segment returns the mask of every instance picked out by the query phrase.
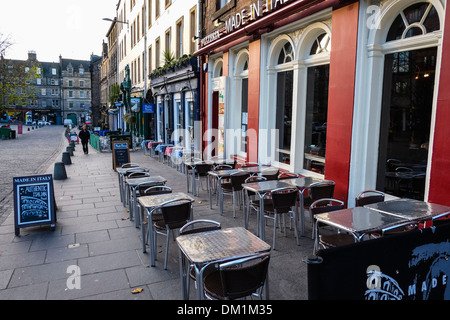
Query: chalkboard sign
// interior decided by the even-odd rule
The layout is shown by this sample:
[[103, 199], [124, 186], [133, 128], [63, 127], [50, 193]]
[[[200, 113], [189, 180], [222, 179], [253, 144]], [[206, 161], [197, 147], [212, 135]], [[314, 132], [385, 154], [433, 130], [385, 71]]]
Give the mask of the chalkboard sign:
[[56, 207], [55, 203], [53, 182], [52, 175], [44, 175], [40, 176], [17, 177], [13, 178], [14, 194], [15, 224], [15, 234], [19, 236], [20, 228], [43, 225], [50, 225], [53, 231], [55, 229], [56, 219]]
[[112, 152], [113, 156], [113, 169], [116, 170], [116, 168], [121, 167], [122, 165], [130, 162], [130, 158], [129, 145], [127, 141], [114, 141], [113, 144]]

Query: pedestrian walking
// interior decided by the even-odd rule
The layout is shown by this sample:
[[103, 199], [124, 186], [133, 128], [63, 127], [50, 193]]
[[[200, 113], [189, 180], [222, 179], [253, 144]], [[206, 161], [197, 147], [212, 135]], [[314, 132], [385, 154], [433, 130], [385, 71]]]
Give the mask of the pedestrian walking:
[[83, 148], [84, 153], [87, 154], [88, 154], [88, 145], [90, 138], [90, 134], [88, 130], [86, 129], [86, 125], [83, 125], [82, 129], [79, 133], [79, 135], [78, 135], [81, 141]]

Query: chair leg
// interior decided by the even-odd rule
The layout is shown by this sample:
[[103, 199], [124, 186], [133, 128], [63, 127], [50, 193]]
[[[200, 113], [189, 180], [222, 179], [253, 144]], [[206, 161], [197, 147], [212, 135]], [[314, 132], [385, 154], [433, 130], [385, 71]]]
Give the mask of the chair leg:
[[277, 220], [277, 216], [276, 212], [274, 212], [274, 216], [273, 233], [273, 248], [271, 249], [275, 250], [276, 240], [276, 230]]
[[236, 218], [235, 203], [235, 193], [233, 190], [232, 194], [233, 210], [233, 218]]

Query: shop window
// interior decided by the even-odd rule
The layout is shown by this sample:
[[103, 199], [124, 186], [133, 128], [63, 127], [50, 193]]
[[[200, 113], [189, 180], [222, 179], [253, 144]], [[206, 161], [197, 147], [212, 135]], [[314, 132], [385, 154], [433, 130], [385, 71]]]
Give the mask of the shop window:
[[[276, 129], [278, 132], [278, 146], [276, 150], [276, 160], [281, 163], [288, 165], [291, 165], [291, 151], [292, 123], [293, 91], [293, 70], [289, 70], [287, 71], [282, 71], [277, 73], [277, 87], [276, 110]], [[293, 54], [293, 49], [291, 43], [287, 42], [281, 49], [278, 58], [278, 64], [281, 65], [290, 62], [294, 59]]]
[[433, 5], [429, 3], [421, 2], [408, 7], [399, 14], [392, 24], [387, 36], [386, 41], [392, 41], [411, 37], [426, 34], [440, 29], [440, 24], [438, 14]]
[[321, 65], [308, 68], [307, 75], [307, 87], [306, 110], [305, 132], [304, 169], [322, 174], [324, 174], [325, 168], [326, 137], [327, 131], [328, 96], [329, 80], [329, 65]]
[[414, 198], [424, 200], [425, 179], [428, 157], [428, 148], [431, 126], [431, 120], [435, 75], [437, 47], [418, 50], [393, 53], [385, 56], [385, 70], [381, 122], [377, 189], [396, 196]]
[[291, 155], [291, 151], [292, 117], [293, 86], [293, 70], [281, 72], [277, 72], [277, 83], [276, 128], [278, 131], [278, 146], [276, 156], [278, 162], [290, 165]]

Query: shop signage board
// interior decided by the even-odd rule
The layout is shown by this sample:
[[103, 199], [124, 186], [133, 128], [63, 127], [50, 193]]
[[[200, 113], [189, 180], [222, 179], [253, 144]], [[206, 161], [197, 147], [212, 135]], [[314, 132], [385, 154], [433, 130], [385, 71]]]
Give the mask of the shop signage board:
[[450, 252], [450, 223], [419, 230], [405, 232], [372, 240], [364, 241], [350, 245], [321, 250], [315, 259], [308, 259], [308, 281], [309, 299], [316, 300], [450, 300], [450, 264], [448, 260]]
[[201, 40], [201, 48], [221, 38], [223, 34], [229, 34], [237, 30], [246, 26], [268, 14], [273, 12], [277, 10], [287, 3], [294, 2], [291, 0], [257, 0], [252, 2], [249, 6], [234, 14], [230, 15], [226, 18], [224, 22], [224, 26], [218, 30], [216, 30], [202, 39]]
[[19, 236], [21, 228], [44, 225], [50, 225], [53, 231], [55, 229], [56, 219], [56, 207], [55, 202], [53, 180], [52, 175], [42, 175], [38, 176], [17, 177], [13, 178], [14, 198], [14, 205], [15, 215], [14, 219], [15, 223], [15, 234]]
[[122, 166], [122, 165], [130, 162], [130, 156], [129, 145], [127, 141], [113, 141], [112, 144], [113, 167], [114, 171], [117, 168]]

